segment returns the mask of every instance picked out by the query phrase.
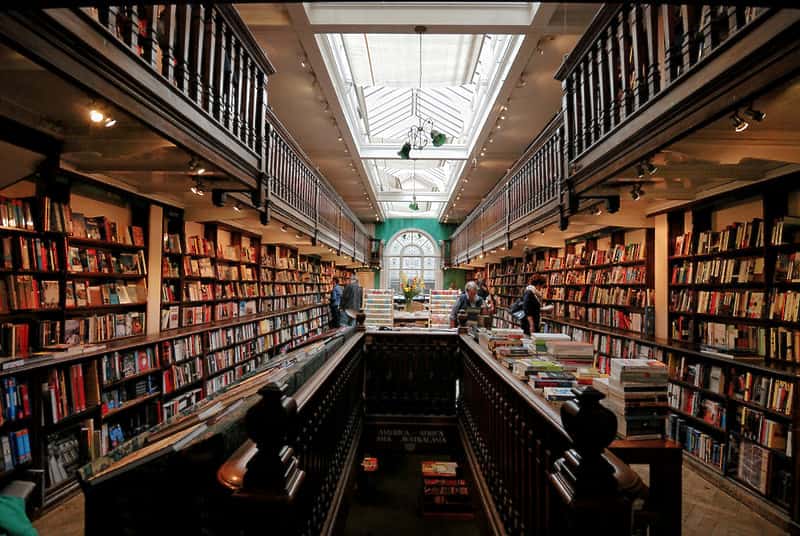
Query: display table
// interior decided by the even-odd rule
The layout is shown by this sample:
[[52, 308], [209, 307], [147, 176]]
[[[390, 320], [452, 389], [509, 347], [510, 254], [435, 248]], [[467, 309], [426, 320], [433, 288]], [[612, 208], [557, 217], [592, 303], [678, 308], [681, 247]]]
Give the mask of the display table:
[[416, 311], [412, 312], [402, 311], [394, 311], [394, 326], [405, 326], [428, 327], [430, 316], [430, 311]]

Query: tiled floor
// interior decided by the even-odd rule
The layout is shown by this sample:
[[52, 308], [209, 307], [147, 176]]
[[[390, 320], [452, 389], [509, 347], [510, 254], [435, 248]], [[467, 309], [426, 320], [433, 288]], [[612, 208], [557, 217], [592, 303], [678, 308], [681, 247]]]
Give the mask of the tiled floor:
[[[778, 536], [786, 533], [762, 517], [756, 514], [742, 503], [710, 483], [690, 468], [684, 467], [683, 536]], [[82, 495], [77, 495], [38, 520], [34, 524], [41, 536], [83, 536], [84, 501]]]

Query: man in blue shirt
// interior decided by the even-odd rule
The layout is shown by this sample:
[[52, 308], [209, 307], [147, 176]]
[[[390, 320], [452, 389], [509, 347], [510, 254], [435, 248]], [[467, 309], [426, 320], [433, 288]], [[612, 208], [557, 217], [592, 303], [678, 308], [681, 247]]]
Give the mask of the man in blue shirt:
[[465, 292], [459, 296], [450, 313], [450, 323], [451, 327], [456, 327], [458, 312], [463, 309], [472, 308], [479, 308], [483, 309], [485, 305], [483, 299], [478, 294], [478, 286], [475, 281], [469, 281], [465, 287]]
[[333, 287], [330, 294], [330, 328], [337, 328], [341, 326], [340, 317], [340, 306], [343, 291], [338, 279], [338, 278], [333, 277]]

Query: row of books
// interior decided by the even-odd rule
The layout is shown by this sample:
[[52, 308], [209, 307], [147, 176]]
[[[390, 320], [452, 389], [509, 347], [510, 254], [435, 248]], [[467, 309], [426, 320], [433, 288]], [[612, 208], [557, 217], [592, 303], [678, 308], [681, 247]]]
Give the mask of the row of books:
[[201, 255], [209, 257], [213, 257], [215, 254], [215, 247], [213, 242], [202, 237], [194, 235], [186, 238], [186, 253], [193, 255]]
[[167, 394], [200, 380], [203, 376], [203, 360], [199, 357], [172, 366], [168, 369], [162, 372], [162, 393]]
[[708, 230], [697, 233], [696, 238], [692, 230], [676, 238], [673, 251], [674, 256], [686, 256], [698, 254], [710, 254], [748, 248], [764, 246], [764, 223], [762, 219], [756, 218], [747, 223], [736, 222], [728, 226], [723, 231], [716, 231]]
[[727, 258], [696, 262], [685, 261], [681, 264], [673, 266], [671, 280], [672, 284], [692, 284], [747, 283], [764, 282], [764, 257], [748, 257], [746, 258]]
[[48, 371], [48, 381], [42, 384], [43, 404], [46, 424], [54, 424], [69, 416], [86, 410], [90, 407], [97, 404], [98, 388], [95, 362], [91, 362], [85, 365], [77, 364], [60, 368], [53, 368]]
[[0, 239], [0, 245], [2, 249], [2, 269], [9, 270], [30, 270], [50, 272], [60, 271], [60, 265], [58, 251], [58, 242], [54, 240], [23, 236], [5, 236]]
[[769, 418], [762, 412], [743, 406], [737, 406], [736, 411], [735, 431], [743, 437], [767, 447], [791, 456], [792, 452], [792, 433], [787, 423], [780, 422]]
[[781, 327], [774, 327], [770, 329], [770, 357], [774, 359], [796, 363], [800, 363], [800, 331]]
[[101, 414], [105, 415], [110, 411], [121, 408], [128, 403], [149, 395], [159, 393], [159, 387], [153, 375], [147, 375], [135, 381], [122, 384], [117, 387], [111, 389], [105, 390], [101, 393]]
[[688, 423], [686, 419], [672, 412], [667, 419], [667, 437], [680, 443], [686, 451], [703, 462], [714, 467], [720, 472], [724, 472], [726, 467], [726, 454], [725, 443], [718, 440]]
[[667, 362], [670, 378], [685, 382], [708, 391], [719, 394], [724, 394], [726, 391], [725, 375], [722, 367], [699, 361], [692, 360], [683, 355], [679, 356], [674, 354], [669, 354]]
[[145, 313], [140, 311], [132, 311], [124, 313], [96, 315], [79, 318], [69, 318], [64, 321], [64, 343], [71, 346], [83, 343], [94, 343], [107, 341], [120, 338], [143, 334], [145, 329]]
[[21, 420], [31, 416], [31, 402], [27, 381], [18, 381], [16, 377], [12, 376], [5, 376], [0, 382], [0, 425], [10, 422]]
[[764, 310], [765, 291], [708, 291], [702, 290], [698, 291], [682, 289], [682, 290], [670, 292], [670, 304], [675, 306], [674, 311], [734, 317], [758, 319], [763, 318]]
[[122, 226], [104, 216], [87, 217], [82, 213], [72, 212], [71, 216], [72, 220], [72, 236], [78, 238], [83, 238], [144, 247], [144, 233], [142, 227], [138, 226]]
[[168, 400], [161, 403], [162, 419], [165, 421], [174, 417], [182, 412], [191, 408], [203, 399], [203, 392], [202, 388], [197, 388], [185, 392]]
[[113, 282], [96, 284], [89, 281], [65, 281], [65, 308], [82, 307], [88, 307], [110, 305], [143, 304], [147, 302], [147, 288], [145, 279], [131, 281], [118, 280]]
[[68, 270], [72, 273], [86, 272], [92, 273], [147, 275], [147, 266], [144, 251], [140, 250], [135, 253], [117, 253], [100, 249], [72, 246], [68, 247]]
[[15, 467], [32, 461], [32, 451], [28, 428], [22, 428], [22, 429], [5, 434], [0, 435], [0, 466], [5, 471], [10, 471]]
[[773, 290], [770, 297], [768, 317], [772, 319], [792, 322], [796, 322], [800, 321], [800, 292], [784, 291]]
[[767, 328], [743, 324], [734, 324], [714, 322], [698, 322], [698, 332], [701, 343], [706, 346], [735, 353], [745, 353], [755, 354], [763, 357], [766, 356]]
[[[55, 201], [45, 195], [41, 200], [41, 214], [43, 227], [42, 231], [48, 231], [71, 234], [72, 232], [72, 223], [71, 210], [69, 204]], [[30, 226], [25, 228], [34, 228]]]
[[638, 243], [631, 243], [624, 245], [620, 244], [613, 246], [611, 250], [598, 250], [592, 251], [589, 257], [589, 265], [593, 265], [615, 263], [637, 261], [645, 259], [646, 255], [644, 244]]
[[653, 291], [649, 289], [639, 289], [627, 287], [616, 287], [612, 288], [598, 287], [590, 287], [588, 290], [588, 301], [593, 304], [600, 305], [617, 305], [643, 308], [653, 306]]
[[61, 343], [62, 323], [56, 320], [39, 320], [39, 321], [7, 323], [0, 324], [0, 357], [14, 357], [21, 356], [26, 357], [34, 350], [40, 350]]
[[778, 219], [774, 222], [771, 238], [771, 243], [775, 245], [799, 243], [800, 239], [800, 217], [794, 216], [785, 216]]
[[3, 227], [30, 230], [35, 230], [34, 217], [33, 218], [32, 204], [36, 199], [20, 198], [14, 199], [0, 196], [0, 223]]
[[727, 424], [726, 420], [727, 414], [724, 403], [717, 400], [705, 397], [701, 392], [694, 389], [675, 384], [670, 384], [668, 389], [669, 395], [669, 405], [671, 407], [698, 418], [711, 425], [721, 429], [725, 429]]
[[791, 415], [793, 403], [794, 382], [773, 376], [764, 375], [748, 371], [737, 373], [733, 371], [728, 390], [728, 396], [735, 399], [753, 403], [782, 414]]
[[117, 351], [102, 356], [100, 362], [101, 379], [103, 384], [114, 382], [141, 374], [156, 369], [160, 367], [157, 351], [155, 347], [149, 346], [148, 347], [131, 350]]
[[162, 341], [160, 344], [160, 358], [164, 364], [176, 364], [195, 357], [201, 356], [203, 352], [203, 338], [200, 333], [188, 336], [177, 338], [172, 340]]
[[9, 313], [13, 311], [21, 311], [47, 309], [58, 309], [60, 305], [59, 289], [60, 285], [58, 281], [50, 280], [41, 280], [29, 275], [18, 275], [14, 276], [10, 275], [0, 280], [0, 313]]

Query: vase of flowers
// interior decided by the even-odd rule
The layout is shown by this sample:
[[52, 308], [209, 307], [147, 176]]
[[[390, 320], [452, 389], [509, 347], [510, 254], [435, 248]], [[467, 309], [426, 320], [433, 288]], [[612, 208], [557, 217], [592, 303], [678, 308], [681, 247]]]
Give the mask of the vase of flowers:
[[405, 307], [407, 311], [411, 311], [413, 298], [422, 292], [425, 288], [424, 281], [418, 277], [408, 278], [405, 273], [401, 272], [400, 276], [401, 280], [401, 289], [405, 298]]

